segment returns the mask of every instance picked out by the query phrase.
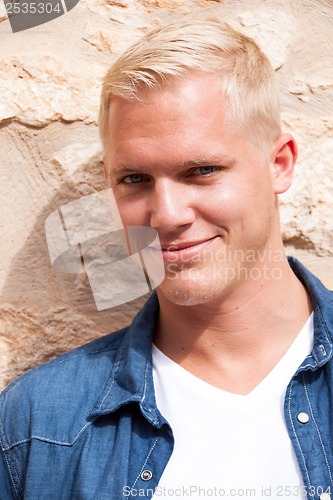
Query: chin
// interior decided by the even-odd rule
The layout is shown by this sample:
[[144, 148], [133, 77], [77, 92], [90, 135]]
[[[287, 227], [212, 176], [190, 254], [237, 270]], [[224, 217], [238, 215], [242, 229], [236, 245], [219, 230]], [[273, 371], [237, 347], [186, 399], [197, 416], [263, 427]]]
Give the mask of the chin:
[[[186, 283], [182, 280], [176, 280], [171, 282], [167, 277], [157, 289], [158, 296], [165, 299], [172, 304], [183, 306], [193, 306], [206, 303], [216, 298], [218, 292], [222, 292], [222, 290], [217, 290], [210, 283], [188, 282]], [[219, 287], [221, 289], [221, 282]]]

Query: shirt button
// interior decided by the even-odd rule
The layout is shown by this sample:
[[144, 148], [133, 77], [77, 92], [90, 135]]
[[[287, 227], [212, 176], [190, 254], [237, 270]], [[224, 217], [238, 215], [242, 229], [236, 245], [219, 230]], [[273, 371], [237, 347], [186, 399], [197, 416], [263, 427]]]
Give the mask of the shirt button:
[[[149, 470], [144, 470], [141, 474], [141, 479], [144, 481], [149, 481], [152, 477], [153, 475], [151, 471]], [[326, 500], [325, 497], [324, 500]]]
[[319, 498], [321, 499], [319, 500], [329, 500], [331, 499], [331, 495], [329, 493], [325, 493], [325, 492], [321, 494]]
[[[309, 420], [309, 416], [308, 414], [304, 412], [300, 412], [297, 416], [298, 421], [303, 424], [307, 423]], [[328, 500], [324, 498], [323, 500]]]

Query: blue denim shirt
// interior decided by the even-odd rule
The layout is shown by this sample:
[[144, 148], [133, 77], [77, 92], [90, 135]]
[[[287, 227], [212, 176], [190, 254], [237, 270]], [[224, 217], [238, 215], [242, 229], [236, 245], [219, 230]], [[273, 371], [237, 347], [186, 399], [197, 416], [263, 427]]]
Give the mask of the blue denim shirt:
[[[150, 499], [173, 450], [172, 430], [156, 406], [153, 384], [151, 350], [152, 337], [158, 310], [158, 302], [155, 293], [129, 327], [79, 348], [30, 371], [11, 384], [0, 396], [0, 499], [57, 500], [113, 500], [142, 497]], [[332, 338], [333, 334], [333, 293], [329, 291], [295, 259], [288, 259], [294, 272], [305, 285], [312, 301], [314, 312], [314, 349], [299, 368], [288, 385], [285, 400], [285, 417], [288, 430], [301, 470], [308, 498], [318, 499], [323, 492], [331, 490], [333, 499], [333, 400]]]

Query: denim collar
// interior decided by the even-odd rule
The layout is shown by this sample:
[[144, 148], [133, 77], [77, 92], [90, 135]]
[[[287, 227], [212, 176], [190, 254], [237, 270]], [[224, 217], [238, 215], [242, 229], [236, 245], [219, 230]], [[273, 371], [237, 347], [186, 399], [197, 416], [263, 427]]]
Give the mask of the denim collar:
[[90, 415], [93, 416], [102, 415], [113, 412], [123, 405], [135, 402], [139, 403], [141, 412], [152, 425], [159, 428], [166, 422], [158, 410], [156, 406], [152, 372], [152, 342], [154, 330], [158, 315], [159, 309], [159, 305], [156, 293], [154, 292], [142, 309], [134, 319], [123, 338], [108, 382], [101, 396], [96, 403], [93, 410]]
[[317, 277], [310, 272], [296, 259], [292, 257], [288, 257], [289, 264], [298, 278], [303, 284], [307, 290], [311, 301], [314, 314], [314, 343], [312, 352], [304, 361], [296, 373], [305, 369], [310, 369], [314, 370], [323, 365], [332, 358], [333, 348], [332, 350], [333, 327], [333, 293], [324, 286]]
[[[157, 296], [154, 292], [143, 308], [135, 318], [124, 336], [121, 344], [108, 381], [90, 416], [95, 417], [114, 412], [123, 405], [134, 403], [138, 403], [143, 415], [153, 426], [159, 428], [167, 422], [160, 413], [156, 405], [152, 372], [152, 340], [159, 309]], [[303, 362], [298, 371], [309, 369], [314, 370], [327, 362], [332, 356], [333, 314], [333, 294], [323, 286], [321, 282], [312, 274], [296, 259], [292, 257], [288, 257], [289, 264], [296, 275], [306, 288], [311, 300], [314, 312], [314, 344], [312, 352]]]

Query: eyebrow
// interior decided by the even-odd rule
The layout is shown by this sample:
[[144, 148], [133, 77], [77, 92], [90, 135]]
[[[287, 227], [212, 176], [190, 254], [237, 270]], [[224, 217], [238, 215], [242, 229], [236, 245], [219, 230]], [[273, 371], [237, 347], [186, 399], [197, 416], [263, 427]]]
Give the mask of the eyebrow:
[[[190, 168], [204, 166], [223, 166], [227, 167], [232, 165], [234, 163], [235, 159], [229, 156], [210, 157], [200, 157], [190, 160], [184, 162], [180, 164], [176, 165], [175, 170], [181, 170], [185, 168]], [[124, 174], [131, 174], [139, 172], [143, 172], [146, 170], [145, 167], [124, 164], [110, 169], [110, 175], [113, 177]], [[170, 169], [174, 169], [172, 166]]]
[[181, 165], [181, 168], [197, 167], [204, 166], [229, 166], [235, 161], [233, 157], [227, 156], [220, 156], [218, 157], [201, 157], [185, 162]]

